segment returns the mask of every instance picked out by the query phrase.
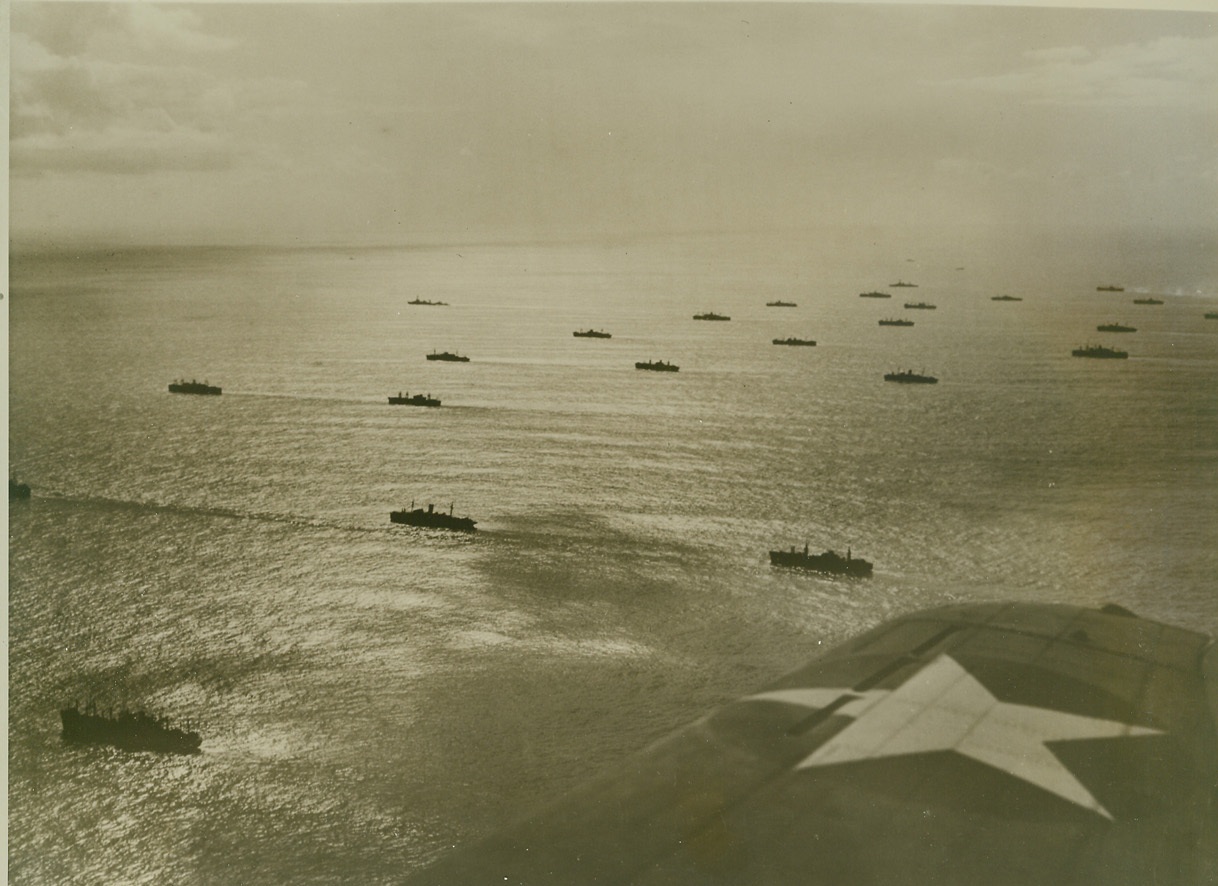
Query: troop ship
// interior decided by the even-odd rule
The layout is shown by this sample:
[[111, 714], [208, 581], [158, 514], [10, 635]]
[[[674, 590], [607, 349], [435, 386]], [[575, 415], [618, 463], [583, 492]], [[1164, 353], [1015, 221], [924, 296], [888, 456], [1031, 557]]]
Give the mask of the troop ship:
[[573, 332], [573, 336], [576, 337], [595, 338], [606, 339], [613, 338], [610, 333], [599, 330], [588, 329], [583, 331], [577, 331]]
[[773, 339], [772, 342], [775, 345], [800, 346], [816, 346], [816, 340], [811, 340], [792, 337], [784, 339]]
[[446, 351], [438, 353], [434, 351], [426, 355], [426, 360], [454, 362], [469, 362], [470, 358]]
[[1105, 332], [1126, 333], [1137, 332], [1136, 328], [1131, 326], [1113, 323], [1103, 324], [1097, 326], [1097, 331]]
[[408, 304], [413, 305], [440, 306], [447, 306], [449, 303], [442, 301], [433, 301], [416, 298], [408, 302]]
[[428, 504], [426, 511], [422, 508], [413, 508], [413, 501], [411, 510], [395, 511], [391, 512], [390, 519], [392, 523], [457, 531], [474, 532], [476, 521], [468, 517], [453, 517], [451, 504], [449, 513], [434, 511], [434, 505]]
[[1124, 287], [1116, 285], [1103, 285], [1095, 287], [1097, 291], [1106, 292], [1124, 292]]
[[915, 373], [911, 370], [905, 370], [884, 374], [884, 380], [887, 381], [901, 383], [928, 384], [935, 384], [938, 380], [936, 377]]
[[771, 307], [796, 307], [797, 303], [780, 300], [766, 302], [766, 306]]
[[877, 325], [886, 326], [914, 326], [914, 320], [888, 318], [879, 320]]
[[819, 555], [810, 555], [807, 543], [802, 552], [798, 551], [792, 546], [789, 551], [769, 551], [771, 565], [855, 577], [871, 577], [873, 570], [873, 563], [860, 558], [853, 558], [850, 549], [844, 558], [832, 550], [827, 551]]
[[895, 283], [889, 284], [890, 287], [895, 288], [917, 288], [917, 284], [906, 282], [900, 280]]
[[405, 405], [429, 407], [439, 407], [441, 404], [441, 400], [437, 398], [432, 398], [428, 395], [417, 394], [412, 396], [407, 392], [404, 396], [400, 391], [397, 396], [388, 396], [388, 403], [391, 405]]
[[911, 303], [907, 302], [903, 304], [906, 309], [934, 310], [938, 307], [932, 303], [921, 302]]
[[167, 753], [192, 754], [199, 752], [202, 739], [198, 733], [172, 727], [166, 718], [152, 716], [142, 711], [134, 712], [123, 710], [116, 715], [104, 715], [98, 712], [93, 704], [89, 702], [82, 711], [79, 707], [61, 709], [62, 736], [65, 741], [78, 744], [108, 744], [125, 750]]
[[1129, 357], [1127, 352], [1099, 345], [1090, 345], [1072, 351], [1073, 357], [1113, 359], [1124, 359]]
[[639, 370], [643, 370], [669, 372], [675, 372], [679, 371], [679, 366], [662, 360], [658, 361], [640, 361], [635, 363], [635, 368]]
[[193, 380], [189, 382], [178, 380], [169, 384], [168, 389], [171, 393], [206, 395], [220, 395], [222, 391], [221, 387], [217, 386], [211, 386], [205, 382], [201, 383]]
[[730, 316], [720, 314], [713, 312], [705, 312], [707, 313], [695, 314], [692, 318], [696, 320], [721, 321], [727, 321], [731, 319]]
[[890, 293], [888, 293], [877, 291], [871, 291], [858, 294], [860, 298], [880, 298], [887, 299], [892, 297]]
[[991, 301], [1014, 302], [1022, 301], [1022, 298], [1009, 295], [1002, 295], [998, 296], [991, 297]]
[[1147, 297], [1145, 298], [1135, 298], [1133, 301], [1134, 304], [1147, 305], [1161, 305], [1164, 303], [1162, 300], [1151, 297]]

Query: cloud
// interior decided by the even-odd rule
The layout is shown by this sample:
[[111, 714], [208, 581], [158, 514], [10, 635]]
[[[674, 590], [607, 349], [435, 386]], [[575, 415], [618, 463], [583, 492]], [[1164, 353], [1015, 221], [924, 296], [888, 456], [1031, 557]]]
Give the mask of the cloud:
[[197, 17], [187, 10], [165, 10], [141, 4], [98, 7], [71, 5], [71, 17], [55, 4], [29, 4], [14, 11], [11, 40], [10, 171], [14, 176], [70, 171], [139, 173], [179, 169], [217, 169], [232, 165], [233, 152], [224, 135], [224, 113], [231, 105], [228, 87], [199, 68], [164, 61], [192, 53], [224, 51], [232, 42], [196, 31]]
[[1218, 38], [1163, 37], [1147, 43], [1108, 47], [1094, 52], [1082, 46], [1066, 46], [1026, 52], [1023, 57], [1033, 65], [1006, 73], [961, 80], [946, 81], [944, 85], [1017, 97], [1030, 104], [1107, 107], [1172, 108], [1212, 111], [1218, 94]]

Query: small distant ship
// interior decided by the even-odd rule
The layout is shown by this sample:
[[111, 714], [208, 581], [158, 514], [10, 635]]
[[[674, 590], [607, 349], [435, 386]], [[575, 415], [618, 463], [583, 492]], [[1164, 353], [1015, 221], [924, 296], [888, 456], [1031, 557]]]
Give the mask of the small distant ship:
[[849, 548], [845, 558], [831, 550], [819, 555], [810, 555], [807, 543], [801, 553], [792, 546], [789, 551], [769, 551], [771, 565], [856, 577], [871, 577], [874, 564], [862, 558], [853, 558]]
[[391, 512], [390, 519], [392, 523], [455, 531], [474, 532], [476, 521], [468, 517], [455, 517], [452, 512], [452, 505], [448, 513], [434, 510], [434, 505], [429, 504], [426, 509], [414, 507], [412, 502], [411, 510], [395, 511]]
[[936, 377], [915, 373], [911, 369], [884, 374], [884, 381], [912, 384], [936, 384], [938, 380]]
[[693, 315], [693, 319], [697, 320], [720, 321], [727, 321], [731, 319], [730, 316], [720, 314], [713, 312], [707, 312], [705, 313], [697, 314]]
[[895, 288], [917, 288], [917, 284], [911, 283], [900, 280], [895, 283], [889, 284], [890, 287]]
[[816, 340], [811, 340], [792, 337], [784, 339], [773, 339], [772, 342], [775, 345], [802, 346], [816, 346]]
[[1016, 302], [1024, 300], [1020, 297], [1017, 297], [1006, 294], [1003, 295], [995, 296], [990, 299], [994, 301], [1011, 302]]
[[63, 740], [74, 744], [105, 744], [132, 751], [150, 751], [162, 753], [194, 754], [199, 752], [202, 739], [198, 733], [172, 727], [166, 718], [153, 716], [142, 711], [132, 712], [124, 709], [115, 715], [102, 715], [90, 701], [84, 708], [65, 708], [60, 711]]
[[1097, 331], [1106, 332], [1127, 333], [1137, 332], [1136, 328], [1131, 326], [1114, 323], [1110, 323], [1097, 326]]
[[1102, 285], [1096, 287], [1096, 291], [1105, 292], [1125, 292], [1124, 287], [1110, 284], [1111, 285]]
[[22, 500], [31, 498], [31, 489], [29, 485], [10, 477], [9, 482], [9, 496], [10, 500]]
[[635, 363], [635, 368], [639, 370], [644, 370], [668, 372], [675, 372], [679, 371], [679, 366], [661, 360], [659, 361], [641, 361]]
[[583, 331], [577, 331], [573, 332], [573, 337], [597, 338], [604, 339], [608, 339], [612, 337], [612, 334], [599, 330], [588, 329]]
[[1205, 319], [1218, 319], [1218, 312], [1207, 312], [1203, 315]]
[[932, 310], [937, 309], [937, 306], [931, 303], [921, 302], [911, 303], [907, 302], [903, 304], [906, 309], [913, 309]]
[[878, 325], [885, 326], [913, 326], [915, 321], [904, 319], [892, 318], [878, 320]]
[[449, 303], [442, 301], [435, 301], [416, 298], [408, 302], [408, 304], [413, 305], [440, 306], [447, 306]]
[[1112, 359], [1124, 359], [1129, 357], [1127, 352], [1099, 345], [1089, 345], [1084, 347], [1075, 349], [1071, 352], [1074, 357]]
[[205, 382], [201, 383], [193, 380], [189, 382], [182, 380], [178, 380], [169, 384], [168, 388], [169, 392], [174, 393], [204, 395], [220, 395], [222, 391], [221, 387], [217, 386], [212, 386]]
[[388, 403], [391, 405], [405, 405], [429, 407], [439, 407], [441, 404], [441, 400], [437, 398], [431, 398], [430, 394], [426, 395], [418, 394], [412, 396], [407, 392], [404, 396], [400, 391], [397, 396], [388, 396]]
[[1149, 305], [1161, 305], [1164, 303], [1162, 300], [1151, 297], [1147, 297], [1145, 298], [1135, 298], [1133, 301], [1134, 304]]
[[771, 307], [797, 307], [797, 303], [780, 300], [766, 302], [766, 306]]
[[887, 299], [892, 297], [890, 293], [888, 293], [877, 291], [871, 291], [867, 292], [859, 293], [859, 297], [866, 298], [883, 298]]
[[438, 353], [434, 351], [426, 355], [426, 360], [454, 362], [469, 362], [470, 358], [467, 356], [461, 356], [457, 354], [449, 352], [442, 352]]

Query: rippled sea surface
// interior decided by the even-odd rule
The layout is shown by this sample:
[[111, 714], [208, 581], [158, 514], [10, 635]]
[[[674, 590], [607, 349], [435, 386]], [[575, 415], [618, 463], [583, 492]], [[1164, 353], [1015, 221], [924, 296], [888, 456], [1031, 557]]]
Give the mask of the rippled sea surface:
[[[438, 247], [408, 250], [140, 250], [14, 256], [10, 308], [10, 465], [34, 497], [10, 504], [9, 871], [11, 883], [386, 883], [593, 775], [713, 706], [760, 687], [851, 633], [902, 612], [949, 602], [1004, 599], [1124, 605], [1144, 615], [1218, 633], [1218, 325], [1215, 298], [1166, 291], [1161, 307], [1131, 304], [1143, 292], [1097, 293], [1090, 275], [1054, 279], [1017, 260], [1008, 272], [970, 270], [960, 256], [820, 259], [675, 244]], [[146, 708], [196, 726], [205, 738], [200, 756], [168, 757], [63, 745], [57, 710], [82, 700]], [[874, 578], [851, 582], [771, 569], [767, 550], [807, 543], [872, 559]], [[468, 537], [389, 524], [388, 513], [415, 502], [475, 517], [481, 531]], [[169, 395], [166, 384], [184, 376], [223, 385], [221, 398]], [[1127, 361], [1072, 359], [1071, 349], [1095, 340], [1129, 350]], [[940, 377], [936, 386], [885, 384], [882, 374], [908, 366]], [[440, 410], [387, 405], [399, 390], [442, 398]], [[920, 283], [885, 300], [857, 298], [901, 277]], [[680, 373], [637, 372], [635, 360], [672, 360]], [[425, 361], [431, 349], [467, 353], [468, 364]], [[1095, 325], [1123, 319], [1139, 331], [1104, 335]], [[773, 347], [788, 335], [818, 340], [817, 347]], [[587, 327], [610, 330], [613, 339], [573, 338]], [[915, 327], [879, 327], [878, 319], [904, 315]], [[694, 322], [692, 314], [714, 310], [731, 322]], [[933, 301], [935, 311], [903, 310], [904, 301]], [[991, 301], [1008, 290], [1024, 301]]]

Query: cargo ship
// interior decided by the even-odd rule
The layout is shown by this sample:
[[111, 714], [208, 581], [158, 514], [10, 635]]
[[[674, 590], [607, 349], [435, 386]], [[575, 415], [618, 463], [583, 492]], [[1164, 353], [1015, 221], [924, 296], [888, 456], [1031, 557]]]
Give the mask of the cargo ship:
[[853, 558], [849, 548], [845, 558], [831, 550], [818, 555], [810, 554], [806, 543], [802, 552], [793, 547], [788, 551], [769, 551], [771, 565], [855, 577], [871, 577], [873, 570], [873, 564], [865, 559]]
[[1099, 345], [1091, 345], [1072, 350], [1072, 355], [1076, 357], [1110, 359], [1124, 359], [1129, 357], [1127, 352]]
[[391, 405], [406, 405], [428, 407], [439, 407], [441, 404], [441, 400], [437, 398], [431, 398], [430, 394], [426, 395], [418, 394], [412, 396], [407, 392], [404, 396], [400, 391], [397, 396], [388, 396], [388, 403]]
[[448, 513], [434, 510], [434, 505], [429, 504], [426, 509], [420, 508], [414, 508], [412, 503], [411, 510], [395, 511], [390, 513], [390, 519], [392, 523], [431, 528], [468, 532], [474, 532], [476, 521], [468, 517], [455, 517], [452, 512], [452, 505]]
[[879, 320], [877, 325], [886, 326], [914, 326], [914, 320], [888, 318]]
[[68, 708], [60, 710], [63, 741], [79, 744], [106, 744], [126, 750], [166, 753], [195, 754], [199, 752], [202, 740], [199, 733], [172, 727], [166, 718], [153, 716], [142, 711], [134, 712], [123, 710], [115, 715], [104, 715], [98, 712], [93, 704], [89, 703], [83, 708]]
[[775, 345], [800, 346], [816, 346], [816, 340], [803, 339], [792, 337], [784, 339], [773, 339], [772, 342]]
[[659, 361], [640, 361], [635, 363], [635, 368], [639, 370], [643, 370], [667, 372], [675, 372], [679, 371], [679, 367], [671, 363], [661, 360]]
[[727, 321], [731, 319], [730, 316], [720, 314], [713, 312], [705, 312], [707, 313], [695, 314], [692, 318], [696, 320], [721, 321]]
[[206, 382], [200, 383], [193, 380], [189, 382], [182, 380], [178, 380], [169, 384], [168, 389], [171, 393], [206, 395], [219, 395], [223, 392], [220, 386], [211, 386]]
[[461, 362], [469, 362], [470, 358], [446, 351], [438, 353], [434, 351], [426, 355], [426, 359], [434, 361]]
[[938, 380], [936, 377], [915, 373], [911, 370], [906, 370], [884, 374], [884, 380], [887, 381], [900, 383], [927, 384], [936, 384]]
[[583, 331], [577, 331], [573, 332], [573, 336], [576, 337], [595, 338], [606, 339], [613, 338], [610, 333], [599, 330], [588, 329]]

